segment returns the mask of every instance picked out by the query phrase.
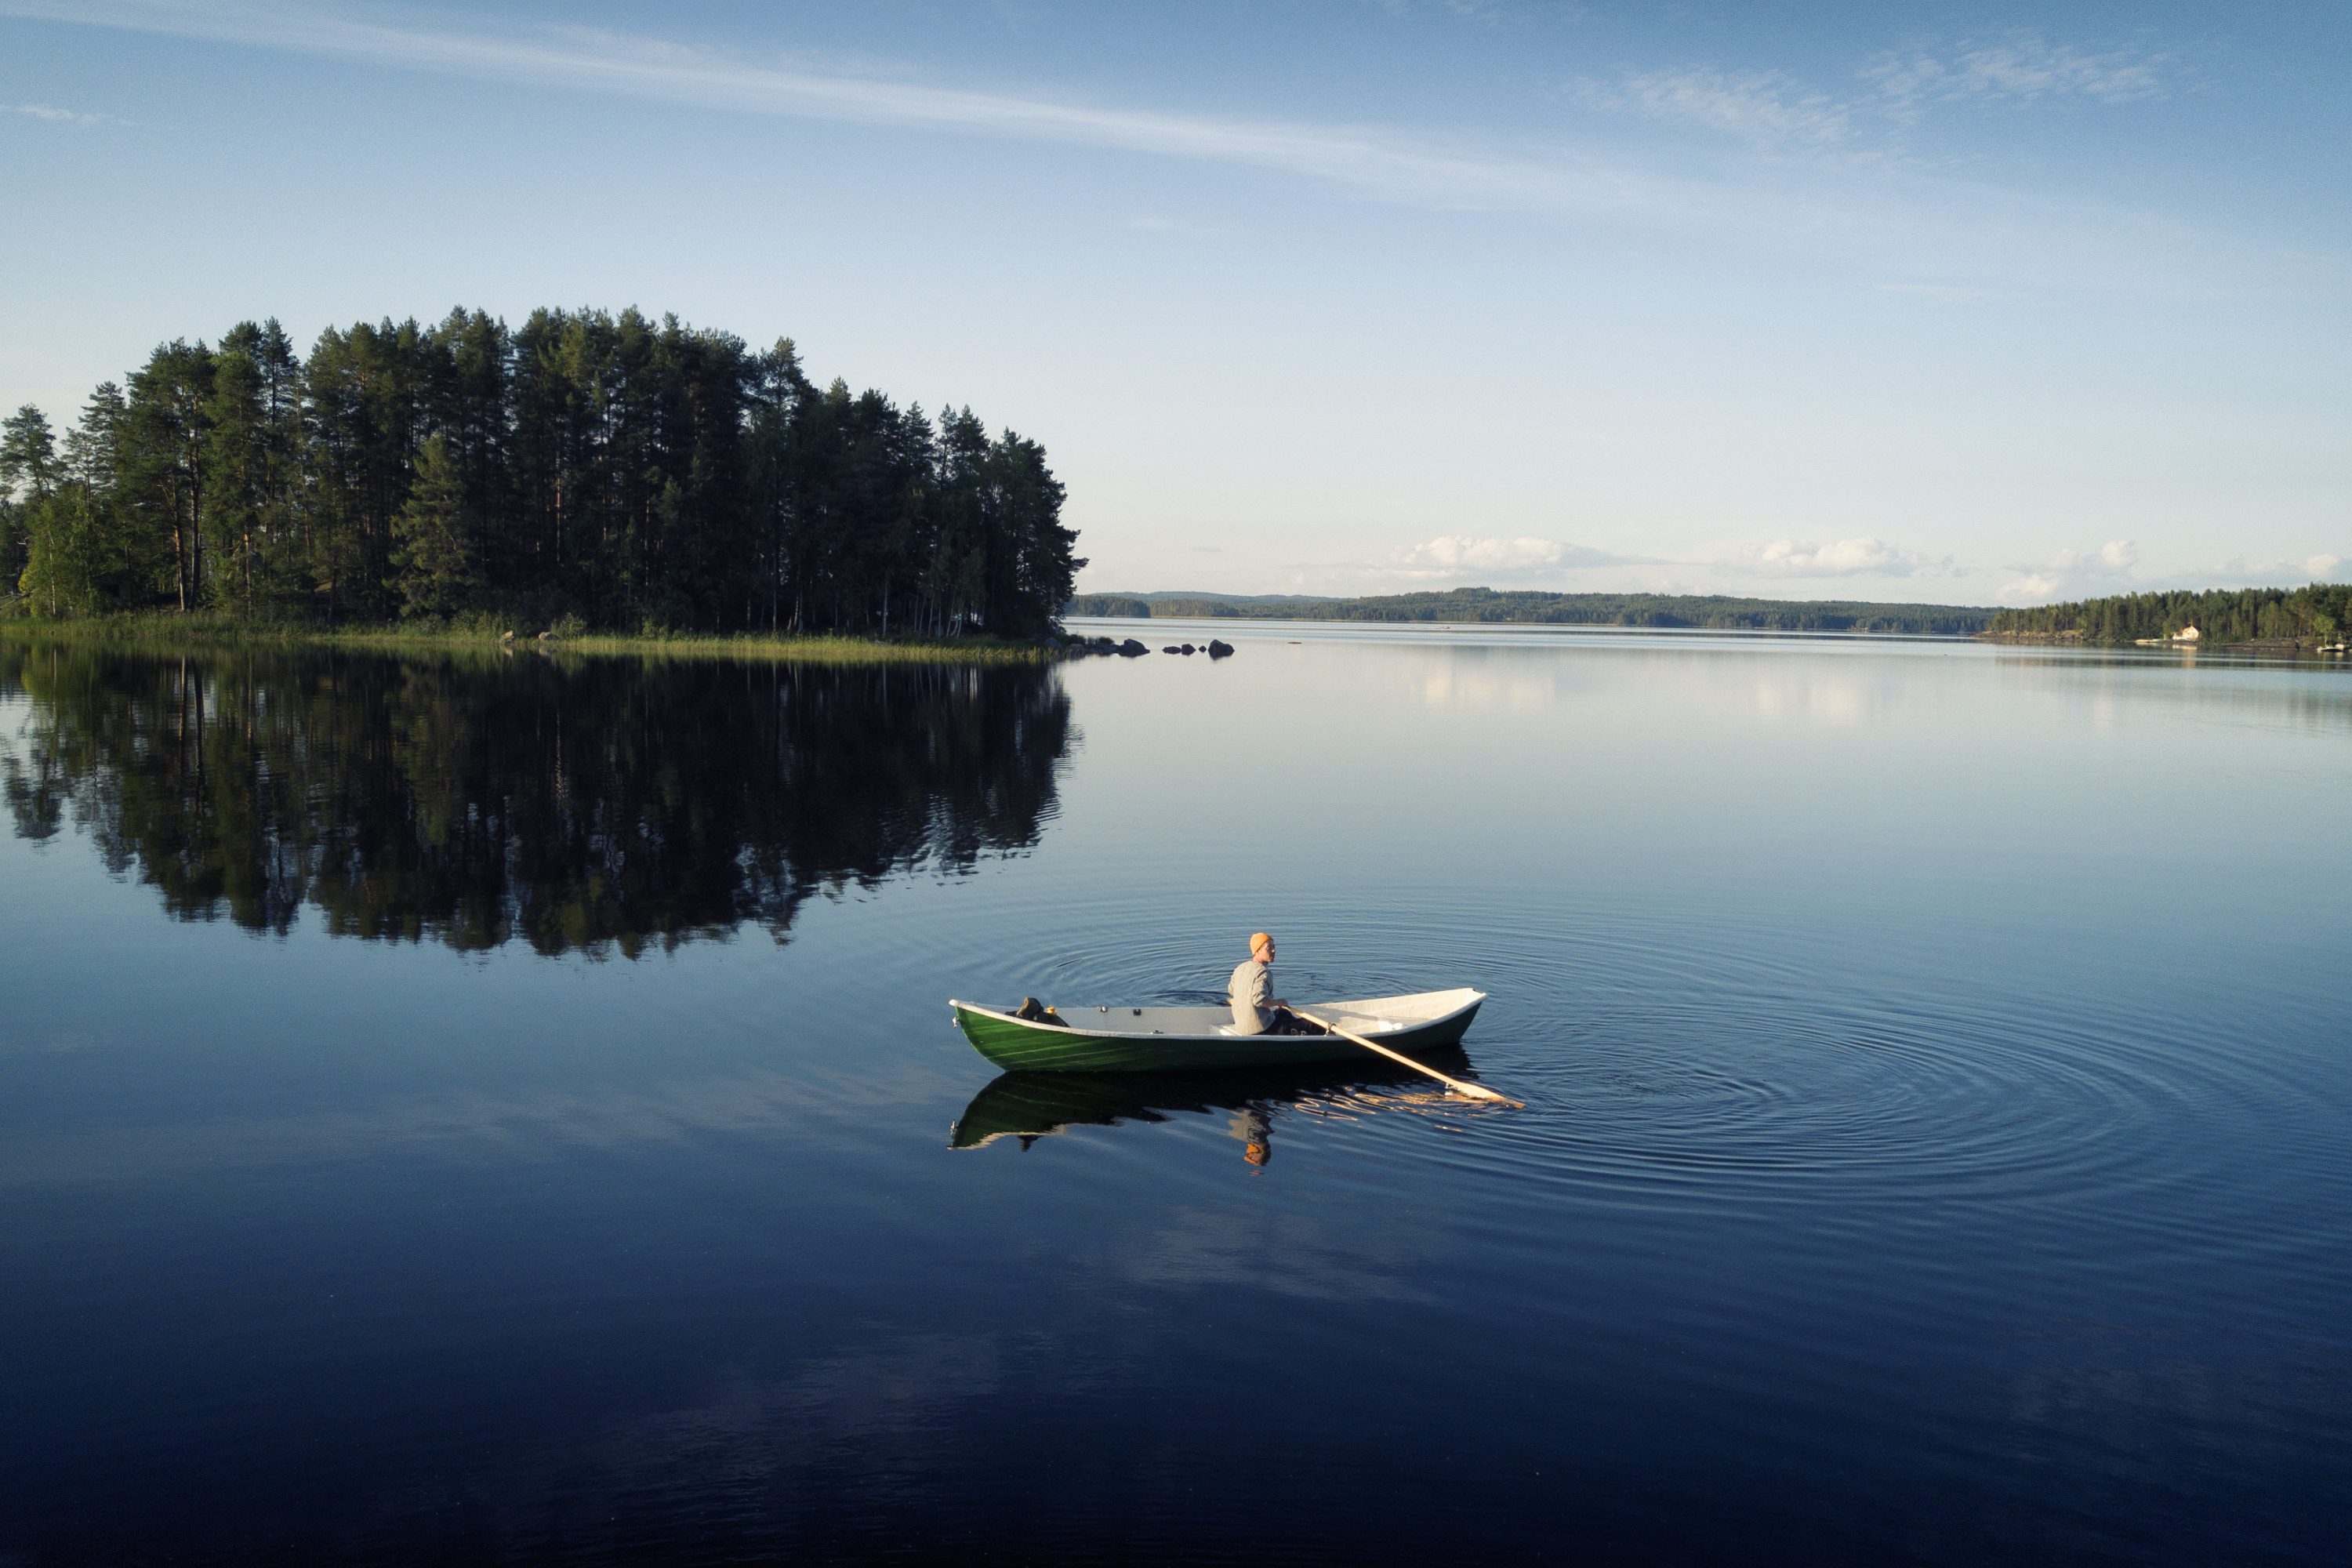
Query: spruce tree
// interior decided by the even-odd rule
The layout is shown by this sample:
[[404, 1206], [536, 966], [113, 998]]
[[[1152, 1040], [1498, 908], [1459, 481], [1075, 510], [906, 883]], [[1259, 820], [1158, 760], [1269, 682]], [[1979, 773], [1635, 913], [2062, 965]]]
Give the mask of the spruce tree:
[[393, 520], [394, 580], [403, 617], [447, 616], [469, 606], [479, 587], [478, 563], [467, 517], [464, 476], [444, 437], [436, 433], [425, 440], [418, 455], [408, 499]]

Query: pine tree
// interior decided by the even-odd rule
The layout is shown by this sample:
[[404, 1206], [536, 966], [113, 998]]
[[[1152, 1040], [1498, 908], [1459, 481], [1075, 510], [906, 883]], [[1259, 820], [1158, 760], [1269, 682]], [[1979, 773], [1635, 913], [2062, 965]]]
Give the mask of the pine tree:
[[223, 567], [210, 586], [215, 601], [237, 603], [248, 616], [291, 584], [297, 537], [299, 363], [275, 320], [263, 324], [241, 323], [224, 335], [215, 356], [215, 373], [207, 415], [212, 426], [206, 477], [207, 525], [214, 559]]
[[66, 474], [100, 496], [111, 496], [116, 488], [121, 466], [122, 432], [128, 417], [127, 405], [120, 385], [108, 381], [94, 389], [78, 426], [68, 435], [65, 445]]
[[127, 515], [147, 553], [157, 558], [168, 548], [176, 608], [187, 612], [202, 603], [208, 571], [205, 550], [206, 481], [211, 455], [211, 406], [215, 361], [205, 344], [178, 341], [157, 348], [145, 367], [133, 375], [119, 442], [121, 467], [117, 477]]
[[14, 591], [26, 565], [25, 536], [29, 521], [28, 511], [54, 490], [61, 476], [54, 438], [46, 415], [37, 405], [25, 405], [0, 425], [0, 596]]
[[13, 496], [19, 487], [27, 492], [26, 499], [33, 499], [48, 492], [61, 478], [57, 459], [55, 440], [46, 415], [37, 405], [26, 404], [0, 424], [0, 491]]

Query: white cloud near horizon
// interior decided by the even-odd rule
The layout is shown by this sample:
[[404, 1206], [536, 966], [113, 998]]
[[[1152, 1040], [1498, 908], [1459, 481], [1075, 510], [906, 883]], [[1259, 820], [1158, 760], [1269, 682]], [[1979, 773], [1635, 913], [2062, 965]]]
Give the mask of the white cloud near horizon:
[[1722, 563], [1725, 567], [1758, 575], [1780, 577], [1908, 576], [1922, 574], [1965, 574], [1948, 559], [1937, 560], [1874, 537], [1858, 537], [1825, 543], [1783, 538], [1750, 547], [1736, 559]]
[[2346, 563], [2345, 556], [2326, 551], [2306, 556], [2251, 559], [2242, 555], [2184, 570], [2143, 573], [2139, 550], [2133, 540], [2114, 540], [2095, 550], [2063, 548], [2042, 563], [2010, 567], [2016, 575], [1999, 589], [1999, 597], [2011, 603], [2035, 604], [2099, 596], [2126, 592], [2242, 586], [2290, 587], [2329, 579]]
[[1626, 553], [1547, 538], [1451, 535], [1399, 547], [1378, 561], [1360, 563], [1348, 570], [1460, 586], [1507, 581], [1532, 584], [1559, 580], [1564, 574], [1597, 568], [1682, 567], [1704, 576], [1721, 574], [1786, 581], [1866, 578], [1898, 579], [1969, 574], [1949, 556], [1937, 557], [1872, 536], [1825, 542], [1785, 538], [1749, 545], [1734, 553], [1707, 560], [1680, 560]]
[[2000, 586], [1998, 596], [2012, 602], [2041, 603], [2070, 597], [2090, 596], [2137, 587], [2132, 572], [2140, 560], [2136, 542], [2126, 539], [2110, 540], [2095, 551], [2069, 547], [2059, 550], [2044, 563], [2009, 568], [2021, 574]]
[[2346, 558], [2338, 553], [2322, 552], [2306, 557], [2251, 560], [2240, 554], [2217, 563], [2198, 574], [2201, 578], [2213, 578], [2252, 585], [2301, 585], [2288, 580], [2298, 576], [2306, 582], [2330, 580], [2345, 563]]
[[[1632, 555], [1543, 538], [1455, 535], [1401, 547], [1374, 561], [1290, 563], [1281, 590], [1314, 595], [1504, 585], [1564, 592], [1635, 592], [1671, 595], [1752, 594], [1768, 581], [1767, 594], [1797, 598], [1849, 596], [1873, 578], [1886, 585], [2007, 574], [1998, 590], [1895, 591], [1892, 597], [1906, 602], [2036, 605], [2137, 591], [2244, 586], [2289, 586], [2331, 579], [2352, 561], [2337, 553], [2253, 560], [2241, 556], [2178, 569], [2146, 572], [2137, 542], [2118, 538], [2095, 547], [2061, 549], [2041, 563], [2003, 567], [1965, 563], [1869, 536], [1825, 542], [1789, 539], [1772, 541], [1703, 560]], [[1633, 573], [1609, 571], [1599, 583], [1569, 577], [1584, 570], [1629, 567], [1664, 569]], [[1262, 584], [1218, 591], [1269, 592]]]
[[1655, 564], [1652, 558], [1625, 555], [1558, 541], [1534, 537], [1488, 538], [1461, 535], [1443, 536], [1392, 551], [1375, 569], [1391, 574], [1419, 577], [1458, 577], [1481, 574], [1500, 579], [1542, 575], [1589, 567]]

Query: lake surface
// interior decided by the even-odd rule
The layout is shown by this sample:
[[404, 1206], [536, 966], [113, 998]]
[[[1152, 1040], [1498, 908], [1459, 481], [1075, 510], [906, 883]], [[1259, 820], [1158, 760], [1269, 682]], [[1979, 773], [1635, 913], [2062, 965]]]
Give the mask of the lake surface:
[[[1903, 642], [1215, 625], [1236, 657], [1088, 661], [1045, 671], [225, 653], [166, 658], [0, 642], [0, 1563], [741, 1559], [1687, 1561], [2306, 1563], [2339, 1561], [2352, 1529], [2351, 676], [2342, 670]], [[1465, 1058], [1526, 1109], [1474, 1108], [1388, 1074], [1001, 1081], [950, 1026], [945, 999], [1212, 1002], [1254, 928], [1279, 934], [1278, 991], [1308, 999], [1474, 984], [1490, 993]], [[1212, 630], [1150, 622], [1153, 647]]]

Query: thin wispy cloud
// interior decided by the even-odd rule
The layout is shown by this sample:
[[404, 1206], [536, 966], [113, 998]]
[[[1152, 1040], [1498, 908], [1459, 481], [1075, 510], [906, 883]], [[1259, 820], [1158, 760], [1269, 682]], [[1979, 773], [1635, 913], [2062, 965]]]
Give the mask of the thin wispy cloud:
[[0, 111], [54, 123], [98, 124], [108, 121], [111, 117], [103, 114], [77, 111], [44, 103], [0, 103]]
[[1467, 20], [1492, 23], [1504, 11], [1504, 0], [1366, 0], [1371, 6], [1393, 16], [1403, 16], [1418, 11], [1439, 11]]
[[1777, 71], [1728, 74], [1708, 68], [1627, 74], [1612, 84], [1577, 83], [1580, 95], [1596, 107], [1636, 111], [1652, 119], [1692, 124], [1761, 146], [1836, 147], [1848, 140], [1852, 128], [1850, 109]]
[[612, 30], [572, 28], [499, 33], [399, 16], [383, 20], [335, 9], [242, 4], [200, 5], [164, 0], [0, 0], [0, 15], [194, 38], [425, 70], [559, 86], [749, 112], [1098, 147], [1273, 170], [1328, 182], [1391, 200], [1451, 209], [1522, 209], [1695, 216], [1716, 193], [1570, 153], [1519, 156], [1363, 126], [1164, 112], [947, 87], [792, 65], [762, 65], [724, 52]]
[[[782, 55], [758, 61], [735, 52], [614, 30], [494, 26], [421, 13], [240, 0], [0, 0], [0, 16], [132, 31], [438, 74], [688, 105], [704, 110], [1096, 149], [1279, 173], [1391, 204], [1443, 212], [1513, 212], [1668, 234], [1696, 233], [1866, 264], [1883, 276], [1927, 276], [2032, 289], [2051, 279], [2097, 275], [2106, 289], [2178, 293], [2191, 273], [2238, 273], [2248, 264], [2243, 242], [2135, 212], [1907, 172], [1853, 185], [1839, 168], [1878, 157], [1864, 137], [1838, 131], [1840, 107], [1778, 75], [1631, 79], [1610, 89], [1661, 113], [1684, 114], [1784, 150], [1776, 168], [1701, 176], [1635, 152], [1370, 125], [1133, 108], [928, 82], [896, 66], [855, 67]], [[2316, 258], [2331, 273], [2341, 258]]]
[[1706, 68], [1624, 72], [1612, 81], [1582, 80], [1570, 85], [1588, 105], [1709, 130], [1767, 150], [1856, 151], [1874, 146], [1921, 118], [1927, 106], [1978, 100], [2079, 97], [2111, 105], [2165, 96], [2168, 58], [2117, 51], [2097, 53], [2021, 36], [2001, 44], [1948, 49], [1925, 47], [1875, 56], [1858, 72], [1861, 90], [1840, 94], [1809, 85], [1779, 70], [1729, 72]]
[[1878, 56], [1861, 74], [1894, 112], [1911, 115], [1927, 103], [1992, 99], [2034, 100], [2050, 97], [2084, 97], [2108, 105], [2160, 97], [2167, 91], [2168, 57], [2137, 55], [2124, 51], [2095, 53], [2067, 46], [2053, 46], [2030, 34], [1994, 46], [1961, 47], [1953, 51], [1920, 50]]
[[1877, 285], [1881, 291], [1931, 300], [1947, 303], [1963, 304], [1977, 303], [2011, 298], [2006, 291], [1969, 286], [1906, 281], [1887, 281]]

